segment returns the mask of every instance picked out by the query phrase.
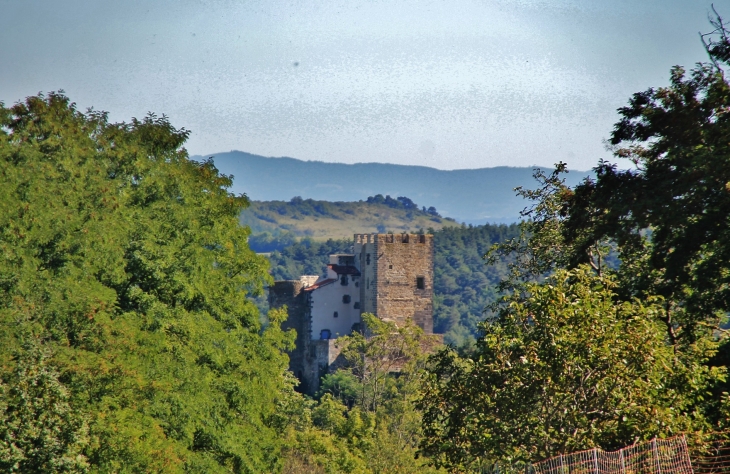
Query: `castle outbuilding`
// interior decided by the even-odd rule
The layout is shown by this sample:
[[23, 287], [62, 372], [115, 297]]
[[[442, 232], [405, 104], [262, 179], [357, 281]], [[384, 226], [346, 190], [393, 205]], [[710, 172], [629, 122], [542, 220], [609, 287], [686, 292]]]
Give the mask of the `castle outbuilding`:
[[343, 363], [337, 339], [361, 329], [361, 313], [369, 312], [384, 320], [392, 321], [399, 325], [411, 320], [427, 334], [433, 334], [433, 236], [426, 234], [354, 234], [353, 253], [331, 255], [325, 276], [303, 276], [298, 280], [277, 281], [269, 290], [269, 304], [272, 309], [287, 305], [289, 318], [282, 326], [286, 329], [293, 328], [297, 331], [296, 347], [290, 354], [290, 368], [300, 381], [300, 390], [311, 395], [319, 388], [320, 377]]

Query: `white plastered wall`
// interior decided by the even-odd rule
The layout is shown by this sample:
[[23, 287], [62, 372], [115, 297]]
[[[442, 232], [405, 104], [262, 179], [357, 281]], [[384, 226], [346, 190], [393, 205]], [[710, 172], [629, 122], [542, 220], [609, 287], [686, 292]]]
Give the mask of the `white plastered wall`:
[[[348, 275], [348, 285], [342, 285], [340, 279], [328, 285], [313, 290], [311, 297], [312, 332], [311, 339], [320, 339], [322, 329], [330, 329], [331, 339], [351, 334], [353, 324], [360, 322], [360, 310], [355, 307], [355, 303], [359, 303], [360, 297], [360, 277]], [[342, 299], [346, 295], [350, 295], [350, 303], [344, 303]], [[333, 317], [336, 311], [338, 317]]]

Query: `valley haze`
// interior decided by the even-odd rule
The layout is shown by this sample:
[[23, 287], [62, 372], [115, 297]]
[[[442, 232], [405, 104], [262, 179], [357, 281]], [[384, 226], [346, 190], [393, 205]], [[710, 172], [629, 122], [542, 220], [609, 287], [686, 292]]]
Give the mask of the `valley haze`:
[[[502, 166], [490, 168], [443, 170], [428, 167], [377, 163], [364, 163], [350, 164], [307, 161], [286, 157], [266, 157], [239, 151], [191, 157], [199, 162], [211, 156], [216, 166], [222, 173], [234, 176], [232, 191], [237, 194], [245, 193], [250, 199], [258, 201], [289, 200], [297, 195], [305, 199], [333, 201], [358, 201], [379, 194], [395, 197], [406, 196], [421, 206], [434, 206], [440, 214], [468, 224], [509, 223], [520, 220], [520, 212], [529, 203], [515, 195], [514, 188], [520, 186], [531, 189], [536, 187], [536, 182], [532, 176], [535, 168]], [[572, 171], [565, 176], [567, 185], [573, 186], [589, 175], [588, 171]], [[548, 174], [552, 169], [540, 168]]]

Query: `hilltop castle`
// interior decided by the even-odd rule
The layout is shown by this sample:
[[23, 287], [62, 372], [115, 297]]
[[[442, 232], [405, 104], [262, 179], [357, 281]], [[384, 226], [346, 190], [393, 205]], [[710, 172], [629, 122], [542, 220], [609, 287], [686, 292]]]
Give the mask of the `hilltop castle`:
[[303, 276], [298, 280], [277, 281], [269, 290], [269, 304], [271, 308], [287, 305], [289, 317], [282, 326], [286, 329], [293, 328], [297, 331], [296, 347], [290, 354], [290, 368], [300, 381], [302, 392], [313, 394], [318, 389], [320, 377], [339, 364], [338, 357], [341, 349], [335, 340], [361, 328], [361, 313], [369, 311], [381, 319], [401, 324], [411, 319], [427, 334], [433, 334], [433, 236], [424, 234], [355, 234], [353, 253], [331, 255], [325, 276]]

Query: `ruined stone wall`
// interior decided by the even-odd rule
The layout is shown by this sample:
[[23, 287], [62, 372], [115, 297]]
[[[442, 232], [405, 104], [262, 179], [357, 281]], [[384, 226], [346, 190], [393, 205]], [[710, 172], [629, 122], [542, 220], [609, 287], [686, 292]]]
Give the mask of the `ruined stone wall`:
[[328, 340], [315, 340], [311, 341], [310, 352], [311, 357], [307, 368], [308, 372], [306, 374], [307, 394], [314, 395], [319, 390], [321, 377], [347, 365], [341, 353], [344, 346], [340, 339], [330, 339]]
[[[355, 252], [359, 250], [362, 276], [361, 305], [363, 312], [372, 312], [382, 319], [394, 321], [398, 324], [404, 324], [409, 317], [428, 334], [433, 334], [433, 236], [414, 234], [355, 234]], [[420, 278], [423, 285], [422, 290], [417, 287]], [[366, 264], [367, 254], [370, 254], [370, 265]]]
[[293, 329], [297, 332], [296, 346], [289, 354], [289, 369], [300, 380], [299, 391], [313, 396], [320, 386], [320, 378], [327, 373], [342, 364], [340, 354], [341, 348], [336, 339], [324, 340], [312, 339], [311, 326], [312, 322], [311, 313], [311, 301], [310, 294], [303, 290], [308, 282], [300, 280], [291, 281], [278, 281], [269, 288], [269, 304], [271, 308], [278, 308], [286, 305], [288, 309], [288, 319], [281, 325], [284, 330]]
[[289, 368], [302, 383], [302, 390], [306, 392], [309, 381], [305, 375], [311, 372], [311, 364], [307, 361], [311, 335], [311, 319], [309, 314], [308, 299], [302, 290], [306, 283], [300, 280], [276, 281], [269, 289], [269, 307], [273, 309], [287, 305], [288, 318], [281, 324], [284, 330], [292, 329], [296, 331], [295, 347], [289, 354]]

